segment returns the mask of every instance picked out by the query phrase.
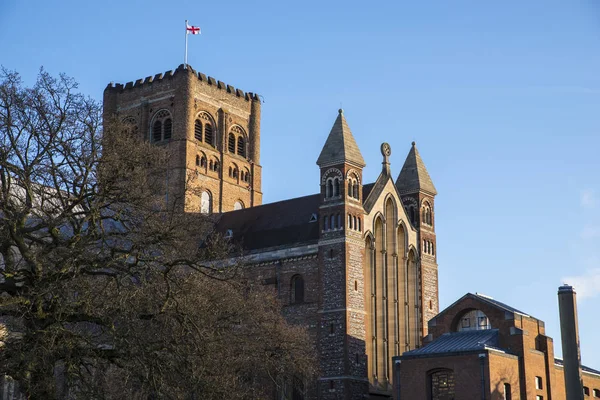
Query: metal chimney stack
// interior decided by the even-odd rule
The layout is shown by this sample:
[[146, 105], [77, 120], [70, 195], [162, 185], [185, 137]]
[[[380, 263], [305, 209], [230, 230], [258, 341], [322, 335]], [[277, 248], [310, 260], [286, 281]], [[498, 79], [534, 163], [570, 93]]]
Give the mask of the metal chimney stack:
[[581, 371], [581, 361], [578, 330], [578, 324], [576, 302], [576, 293], [572, 287], [566, 284], [558, 288], [558, 296], [562, 347], [566, 396], [567, 400], [583, 400], [584, 398]]

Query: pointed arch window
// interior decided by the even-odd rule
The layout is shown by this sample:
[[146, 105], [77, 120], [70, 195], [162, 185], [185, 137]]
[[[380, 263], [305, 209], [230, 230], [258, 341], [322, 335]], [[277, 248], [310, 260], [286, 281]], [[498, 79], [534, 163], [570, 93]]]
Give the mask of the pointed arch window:
[[237, 200], [234, 204], [233, 210], [240, 210], [245, 208], [243, 202], [241, 200]]
[[165, 109], [160, 110], [153, 116], [151, 126], [151, 138], [153, 142], [157, 142], [170, 139], [172, 136], [172, 121], [170, 112]]
[[162, 121], [155, 121], [152, 128], [152, 138], [154, 142], [157, 142], [162, 140]]
[[203, 128], [202, 123], [199, 119], [196, 119], [194, 129], [194, 135], [195, 139], [201, 142], [202, 142], [203, 138], [203, 134], [202, 129]]
[[164, 134], [164, 139], [167, 140], [171, 138], [172, 134], [172, 120], [169, 118], [164, 121], [164, 128], [163, 126]]
[[304, 281], [301, 275], [294, 275], [291, 280], [291, 288], [290, 292], [291, 296], [290, 303], [295, 304], [304, 303]]

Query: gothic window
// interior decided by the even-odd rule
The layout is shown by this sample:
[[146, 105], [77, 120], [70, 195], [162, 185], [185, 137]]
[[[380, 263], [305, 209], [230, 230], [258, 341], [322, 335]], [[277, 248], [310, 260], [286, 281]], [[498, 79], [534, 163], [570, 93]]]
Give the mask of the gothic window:
[[246, 148], [245, 141], [244, 137], [240, 136], [237, 140], [237, 154], [243, 157], [246, 157]]
[[194, 129], [194, 133], [195, 139], [196, 139], [201, 142], [202, 142], [203, 137], [202, 128], [202, 122], [198, 119], [196, 119]]
[[335, 178], [334, 181], [333, 186], [334, 190], [333, 192], [333, 196], [337, 196], [336, 197], [340, 195], [340, 182], [338, 178]]
[[233, 133], [230, 133], [228, 136], [228, 151], [231, 153], [235, 153], [235, 137]]
[[206, 214], [210, 214], [212, 211], [212, 197], [209, 191], [203, 191], [201, 194], [201, 205], [200, 209], [201, 213]]
[[152, 124], [151, 125], [151, 135], [152, 141], [157, 142], [170, 139], [172, 135], [172, 121], [170, 112], [164, 109], [159, 111], [154, 115]]
[[451, 399], [455, 398], [455, 386], [453, 370], [447, 369], [441, 369], [430, 373], [429, 386], [430, 391], [429, 396], [429, 400], [442, 400]]
[[209, 144], [210, 146], [215, 147], [213, 129], [212, 125], [210, 123], [206, 123], [204, 127], [204, 133], [205, 143]]
[[304, 302], [304, 281], [301, 275], [293, 275], [291, 282], [291, 300], [290, 298], [292, 304], [298, 304]]
[[241, 200], [237, 200], [234, 204], [234, 210], [239, 210], [244, 209], [244, 205], [242, 201]]
[[122, 124], [123, 128], [122, 130], [123, 134], [129, 135], [132, 136], [137, 136], [138, 130], [138, 128], [136, 120], [134, 117], [127, 117], [122, 120]]

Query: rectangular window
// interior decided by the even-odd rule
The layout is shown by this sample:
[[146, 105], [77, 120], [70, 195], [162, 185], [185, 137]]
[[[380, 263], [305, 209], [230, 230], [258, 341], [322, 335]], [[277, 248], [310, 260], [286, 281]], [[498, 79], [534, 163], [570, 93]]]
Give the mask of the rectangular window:
[[540, 390], [543, 389], [542, 380], [542, 378], [538, 376], [536, 376], [535, 379], [535, 385], [536, 389]]
[[536, 398], [536, 400], [543, 400], [543, 396], [539, 395], [537, 395]]
[[478, 317], [478, 321], [479, 327], [486, 327], [488, 325], [487, 321], [487, 317]]
[[463, 318], [462, 321], [462, 328], [469, 328], [470, 326], [470, 318]]
[[504, 383], [504, 400], [512, 400], [511, 385], [507, 383]]
[[600, 390], [598, 389], [593, 389], [593, 396], [596, 398], [600, 398]]

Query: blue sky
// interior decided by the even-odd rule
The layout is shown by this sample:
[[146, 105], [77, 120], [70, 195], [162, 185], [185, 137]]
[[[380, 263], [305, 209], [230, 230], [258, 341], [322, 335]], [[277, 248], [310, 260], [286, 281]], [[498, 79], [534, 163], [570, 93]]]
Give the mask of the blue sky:
[[262, 138], [263, 191], [265, 203], [318, 192], [318, 170], [315, 161], [341, 105], [366, 161], [365, 181], [374, 181], [380, 170], [379, 144], [385, 140], [392, 145], [392, 172], [397, 175], [414, 139], [439, 191], [436, 202], [440, 299], [443, 308], [467, 292], [482, 292], [543, 320], [560, 354], [556, 287], [567, 281], [578, 290], [582, 362], [600, 370], [600, 347], [594, 335], [600, 328], [596, 314], [600, 299], [600, 3], [593, 0], [543, 0], [489, 2], [456, 0], [451, 2], [259, 1], [76, 1], [0, 0], [0, 65], [19, 71], [30, 84], [42, 64], [52, 74], [64, 72], [78, 80], [82, 91], [101, 101], [103, 88], [111, 81], [123, 83], [175, 68], [184, 60], [184, 20], [201, 27], [203, 34], [189, 39], [189, 63], [196, 69], [236, 87], [263, 95]]

